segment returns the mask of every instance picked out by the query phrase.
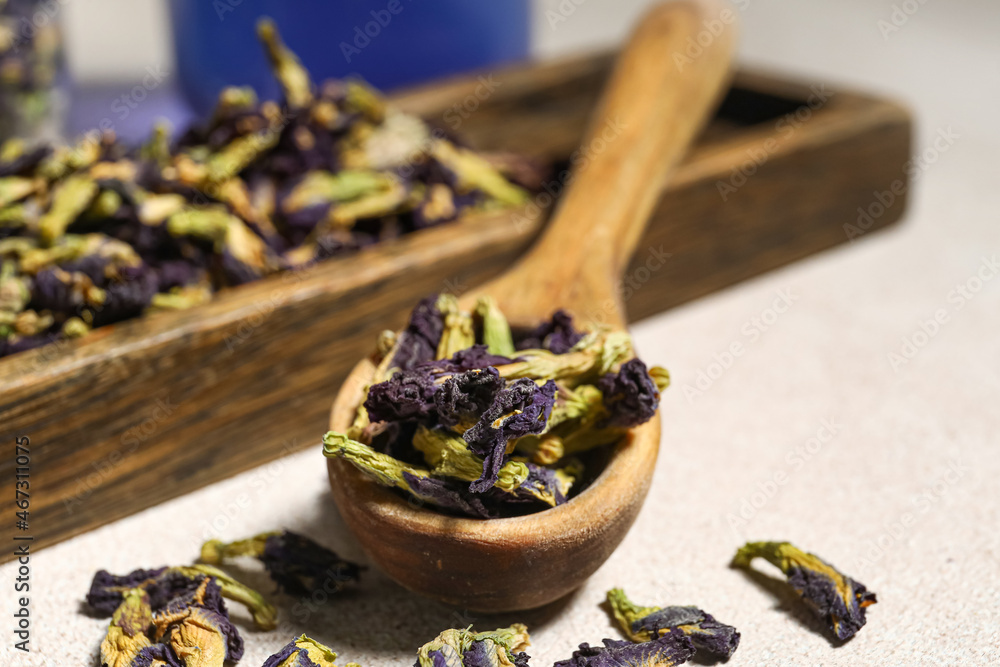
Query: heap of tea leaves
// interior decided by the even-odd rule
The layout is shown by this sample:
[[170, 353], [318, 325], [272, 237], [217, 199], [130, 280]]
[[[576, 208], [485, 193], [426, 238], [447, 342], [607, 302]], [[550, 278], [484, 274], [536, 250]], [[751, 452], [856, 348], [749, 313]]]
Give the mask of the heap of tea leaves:
[[282, 102], [258, 102], [251, 88], [226, 88], [209, 120], [173, 139], [163, 125], [138, 149], [122, 145], [111, 132], [94, 132], [71, 146], [35, 145], [13, 139], [0, 146], [0, 357], [63, 338], [77, 338], [98, 327], [153, 311], [180, 309], [203, 303], [216, 291], [285, 270], [302, 269], [322, 260], [476, 212], [512, 207], [526, 201], [529, 192], [513, 180], [537, 183], [541, 177], [529, 160], [501, 155], [494, 162], [457, 144], [421, 120], [395, 109], [362, 82], [330, 80], [316, 87], [295, 55], [283, 45], [272, 23], [264, 19], [258, 31], [284, 93]]
[[569, 316], [561, 311], [531, 330], [513, 332], [492, 298], [481, 298], [472, 312], [463, 312], [454, 296], [440, 294], [419, 302], [402, 333], [384, 332], [378, 343], [377, 368], [353, 423], [346, 433], [328, 432], [324, 438], [324, 455], [349, 461], [372, 480], [397, 489], [420, 502], [446, 512], [485, 518], [535, 511], [564, 503], [586, 471], [581, 455], [619, 441], [628, 429], [652, 419], [670, 376], [661, 368], [648, 369], [633, 353], [630, 336], [626, 332], [598, 329], [578, 332]]

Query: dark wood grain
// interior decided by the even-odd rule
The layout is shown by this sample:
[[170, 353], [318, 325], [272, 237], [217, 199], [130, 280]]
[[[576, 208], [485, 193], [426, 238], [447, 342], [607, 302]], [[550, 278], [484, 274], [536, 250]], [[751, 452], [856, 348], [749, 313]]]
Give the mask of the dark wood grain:
[[[402, 314], [417, 298], [433, 291], [468, 289], [502, 272], [528, 245], [542, 226], [544, 210], [536, 217], [504, 214], [427, 230], [324, 265], [304, 275], [274, 278], [235, 289], [202, 307], [106, 327], [81, 340], [0, 359], [0, 439], [13, 448], [14, 436], [29, 435], [32, 445], [31, 532], [37, 549], [318, 442], [326, 427], [330, 400], [358, 357], [368, 352], [378, 330], [399, 325]], [[630, 318], [643, 317], [848, 240], [844, 225], [856, 225], [858, 208], [875, 202], [874, 195], [900, 182], [903, 193], [865, 232], [896, 222], [904, 209], [911, 122], [905, 110], [889, 102], [839, 90], [789, 134], [781, 119], [808, 102], [811, 88], [772, 76], [740, 73], [722, 109], [687, 159], [663, 186], [669, 193], [658, 206], [626, 277], [646, 275], [639, 269], [660, 246], [670, 257], [625, 299]], [[546, 158], [566, 159], [577, 147], [611, 61], [603, 55], [551, 64], [526, 66], [492, 75], [499, 84], [456, 129], [476, 147], [525, 151]], [[483, 85], [475, 76], [400, 94], [397, 102], [450, 129], [453, 108]], [[723, 201], [718, 188], [754, 149], [766, 150], [778, 143], [745, 184]], [[14, 456], [0, 458], [1, 479], [13, 480]], [[0, 504], [6, 517], [14, 511], [12, 492]], [[3, 522], [3, 539], [10, 540], [11, 522]]]

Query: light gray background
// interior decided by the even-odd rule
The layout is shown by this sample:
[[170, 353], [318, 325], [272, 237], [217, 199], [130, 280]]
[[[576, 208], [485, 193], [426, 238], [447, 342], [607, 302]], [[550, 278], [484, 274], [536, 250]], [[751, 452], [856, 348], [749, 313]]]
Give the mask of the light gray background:
[[[612, 559], [557, 613], [523, 615], [533, 634], [532, 663], [543, 667], [568, 656], [578, 642], [617, 636], [598, 605], [608, 587], [621, 584], [641, 603], [697, 604], [743, 631], [743, 642], [729, 665], [867, 665], [996, 664], [1000, 642], [1000, 458], [996, 446], [1000, 427], [1000, 281], [990, 267], [1000, 256], [1000, 188], [997, 183], [1000, 2], [927, 0], [896, 32], [883, 36], [878, 21], [891, 19], [893, 2], [853, 0], [751, 1], [743, 12], [742, 58], [822, 84], [858, 86], [903, 99], [918, 118], [914, 149], [929, 158], [915, 180], [909, 212], [903, 224], [640, 323], [634, 330], [643, 358], [670, 368], [675, 382], [663, 399], [664, 437], [654, 488], [635, 528]], [[0, 665], [90, 665], [107, 622], [79, 613], [91, 573], [102, 566], [121, 573], [136, 567], [191, 561], [205, 536], [233, 539], [279, 526], [310, 532], [354, 559], [362, 557], [332, 508], [318, 446], [95, 531], [34, 556], [34, 651], [29, 658], [12, 653], [8, 631], [3, 631]], [[305, 630], [339, 650], [342, 659], [373, 667], [411, 665], [415, 648], [445, 627], [475, 622], [480, 627], [510, 621], [454, 612], [407, 594], [371, 570], [360, 592], [298, 618], [291, 601], [279, 598], [286, 613], [278, 633], [245, 632], [248, 666], [258, 665], [292, 635]], [[834, 649], [798, 607], [769, 587], [725, 567], [733, 552], [745, 539], [789, 539], [818, 553], [877, 592], [880, 603], [870, 609], [868, 625], [847, 645]], [[71, 43], [77, 74], [85, 79], [125, 78], [166, 57], [166, 40], [148, 38], [162, 17], [161, 5], [150, 0], [69, 2]], [[553, 31], [543, 20], [548, 1], [538, 5], [537, 52], [546, 56], [618, 40], [644, 2], [588, 0]], [[697, 397], [688, 388], [736, 341], [746, 349]], [[794, 303], [757, 337], [750, 333], [783, 289]], [[13, 566], [0, 567], [4, 617], [9, 618]], [[911, 360], [895, 367], [890, 357], [915, 338], [922, 344]], [[922, 323], [942, 312], [947, 321], [927, 338], [920, 336]], [[832, 439], [814, 440], [826, 420], [837, 430]], [[980, 288], [969, 300], [956, 298], [959, 284]], [[941, 131], [954, 137], [941, 151], [932, 148]], [[718, 204], [739, 207], [738, 194]], [[257, 572], [247, 578], [270, 589]]]

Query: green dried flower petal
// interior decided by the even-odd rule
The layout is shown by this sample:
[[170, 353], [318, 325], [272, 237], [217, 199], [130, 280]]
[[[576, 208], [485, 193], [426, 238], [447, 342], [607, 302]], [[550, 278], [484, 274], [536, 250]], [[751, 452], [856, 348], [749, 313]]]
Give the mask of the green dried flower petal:
[[67, 234], [59, 237], [54, 244], [46, 248], [33, 247], [25, 249], [21, 257], [20, 269], [24, 274], [33, 275], [46, 268], [78, 259], [85, 256], [106, 259], [112, 269], [126, 267], [136, 267], [141, 265], [142, 261], [137, 252], [128, 244], [123, 241], [97, 233], [83, 235]]
[[212, 184], [218, 184], [236, 176], [261, 155], [276, 146], [281, 136], [280, 127], [269, 127], [261, 131], [236, 138], [206, 160], [204, 167], [205, 171], [204, 175], [205, 185], [211, 195]]
[[5, 207], [24, 198], [40, 189], [42, 182], [37, 179], [17, 176], [0, 177], [0, 207]]
[[17, 275], [15, 263], [9, 260], [0, 263], [0, 312], [15, 314], [25, 309], [31, 298], [31, 293], [28, 279]]
[[419, 477], [430, 477], [430, 471], [406, 464], [390, 456], [376, 451], [367, 445], [348, 438], [346, 435], [334, 432], [328, 432], [323, 439], [323, 455], [332, 458], [342, 458], [350, 462], [362, 472], [382, 485], [396, 487], [408, 492], [412, 491], [402, 475], [406, 473]]
[[63, 235], [66, 229], [82, 212], [86, 210], [97, 195], [99, 188], [95, 180], [85, 175], [72, 175], [61, 182], [54, 190], [50, 207], [39, 221], [39, 234], [43, 244], [52, 244], [58, 237]]
[[263, 42], [275, 76], [278, 80], [282, 87], [288, 107], [294, 110], [306, 108], [313, 102], [312, 84], [307, 71], [302, 65], [295, 53], [288, 49], [282, 41], [274, 22], [266, 18], [261, 18], [257, 24], [257, 31], [259, 39]]
[[508, 357], [514, 357], [516, 352], [509, 323], [493, 298], [489, 296], [481, 296], [477, 301], [475, 308], [475, 314], [481, 325], [483, 343], [486, 344], [490, 354]]
[[441, 294], [438, 298], [436, 305], [444, 320], [444, 328], [438, 346], [435, 359], [448, 359], [455, 353], [475, 345], [476, 340], [471, 316], [460, 309], [456, 297], [449, 294]]
[[171, 128], [170, 124], [165, 121], [157, 121], [154, 125], [151, 135], [147, 142], [140, 147], [139, 152], [140, 159], [152, 162], [162, 168], [166, 166], [170, 163], [171, 156], [170, 147], [170, 136]]
[[[479, 479], [483, 471], [483, 459], [470, 451], [465, 440], [442, 429], [430, 429], [424, 426], [419, 426], [413, 438], [413, 446], [423, 454], [433, 474], [469, 482]], [[528, 478], [529, 474], [527, 466], [521, 462], [511, 460], [506, 462], [500, 470], [495, 488], [505, 492], [516, 492]]]
[[171, 193], [161, 194], [144, 193], [139, 196], [140, 201], [137, 213], [139, 220], [144, 224], [153, 226], [161, 224], [172, 215], [181, 211], [187, 206], [187, 200], [183, 195]]
[[353, 200], [341, 203], [332, 207], [326, 219], [318, 226], [310, 236], [317, 239], [332, 228], [352, 228], [356, 221], [361, 219], [382, 217], [398, 212], [410, 204], [411, 197], [415, 197], [398, 178], [387, 174], [388, 182], [388, 187], [361, 196]]
[[528, 192], [508, 181], [487, 160], [472, 152], [455, 146], [449, 142], [439, 139], [430, 143], [430, 154], [456, 175], [459, 189], [465, 191], [476, 189], [481, 191], [504, 205], [514, 206], [526, 203], [528, 199]]
[[227, 251], [235, 259], [263, 274], [278, 269], [276, 261], [262, 239], [251, 231], [242, 220], [220, 207], [197, 208], [188, 207], [170, 216], [167, 222], [168, 233], [175, 236], [193, 236], [215, 242], [216, 252]]
[[627, 332], [617, 331], [602, 331], [586, 337], [569, 352], [562, 354], [555, 354], [546, 350], [522, 350], [517, 353], [520, 361], [498, 366], [498, 370], [505, 379], [528, 377], [538, 382], [554, 380], [570, 388], [593, 381], [633, 355], [631, 339]]
[[288, 214], [313, 205], [350, 201], [370, 194], [391, 190], [395, 180], [388, 175], [368, 170], [347, 169], [334, 173], [320, 170], [308, 172], [284, 199], [282, 208]]
[[385, 102], [381, 95], [373, 88], [362, 81], [356, 80], [349, 80], [346, 85], [345, 100], [344, 104], [347, 109], [360, 112], [365, 118], [374, 123], [379, 124], [385, 120], [387, 110]]
[[74, 339], [83, 337], [91, 331], [91, 327], [78, 317], [71, 317], [63, 324], [61, 332], [64, 337], [68, 339]]
[[154, 312], [184, 310], [206, 303], [211, 300], [211, 288], [207, 285], [189, 285], [181, 287], [174, 288], [168, 292], [155, 293], [146, 312]]
[[425, 644], [418, 650], [417, 667], [435, 667], [440, 664], [437, 660], [443, 660], [443, 665], [462, 665], [467, 653], [475, 647], [487, 654], [475, 656], [475, 667], [485, 667], [490, 664], [499, 667], [515, 667], [515, 653], [520, 653], [530, 645], [530, 638], [525, 625], [516, 623], [506, 628], [499, 628], [491, 632], [474, 633], [470, 628], [445, 630], [433, 640]]
[[668, 370], [659, 366], [652, 366], [648, 371], [650, 377], [653, 381], [659, 391], [662, 392], [670, 386], [670, 376]]

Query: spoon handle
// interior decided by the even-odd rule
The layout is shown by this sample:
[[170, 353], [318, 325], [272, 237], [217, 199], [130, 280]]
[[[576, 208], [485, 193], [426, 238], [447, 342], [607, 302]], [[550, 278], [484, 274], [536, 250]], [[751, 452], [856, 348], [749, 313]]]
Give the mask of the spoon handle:
[[544, 233], [519, 268], [544, 277], [536, 283], [537, 296], [594, 319], [594, 307], [601, 309], [604, 320], [623, 325], [624, 311], [616, 285], [631, 258], [670, 170], [676, 166], [705, 122], [727, 83], [735, 37], [736, 10], [729, 3], [704, 0], [680, 0], [656, 5], [641, 20], [618, 61], [579, 152], [574, 155], [573, 173], [566, 193]]

